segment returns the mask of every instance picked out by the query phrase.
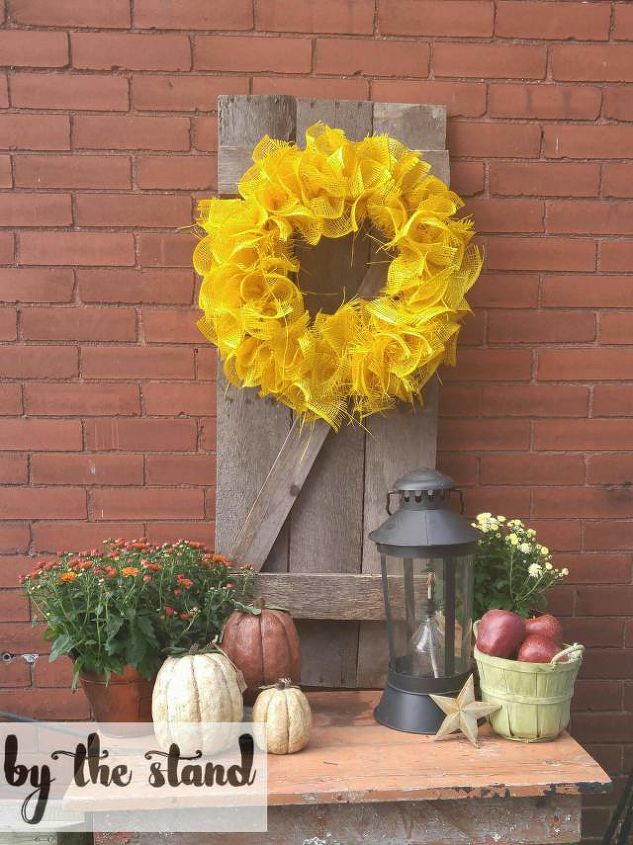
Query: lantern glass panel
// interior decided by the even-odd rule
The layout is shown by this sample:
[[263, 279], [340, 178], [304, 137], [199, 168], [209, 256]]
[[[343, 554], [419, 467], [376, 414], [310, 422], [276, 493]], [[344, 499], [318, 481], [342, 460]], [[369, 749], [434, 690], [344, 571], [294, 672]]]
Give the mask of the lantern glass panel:
[[420, 678], [452, 677], [466, 672], [470, 669], [472, 630], [473, 555], [452, 557], [406, 558], [386, 557], [387, 595], [391, 615], [390, 638], [391, 666], [397, 673]]

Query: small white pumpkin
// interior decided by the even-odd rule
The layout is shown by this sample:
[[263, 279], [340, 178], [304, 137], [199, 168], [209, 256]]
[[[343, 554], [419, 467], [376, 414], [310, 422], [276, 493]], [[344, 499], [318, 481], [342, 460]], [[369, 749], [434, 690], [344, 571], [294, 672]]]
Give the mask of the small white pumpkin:
[[301, 689], [288, 679], [280, 679], [276, 684], [263, 689], [255, 701], [252, 714], [253, 721], [263, 723], [266, 728], [266, 749], [268, 753], [279, 754], [288, 754], [300, 751], [307, 745], [311, 734], [312, 718], [309, 702]]
[[[241, 723], [243, 715], [243, 702], [239, 676], [231, 661], [218, 649], [198, 651], [194, 648], [190, 653], [181, 657], [168, 657], [157, 674], [152, 697], [152, 714], [156, 737], [163, 748], [168, 748], [171, 743], [178, 743], [182, 754], [190, 754], [199, 749], [206, 753], [217, 751], [226, 746], [235, 736], [235, 732], [226, 723]], [[216, 723], [225, 723], [225, 727], [219, 727]]]

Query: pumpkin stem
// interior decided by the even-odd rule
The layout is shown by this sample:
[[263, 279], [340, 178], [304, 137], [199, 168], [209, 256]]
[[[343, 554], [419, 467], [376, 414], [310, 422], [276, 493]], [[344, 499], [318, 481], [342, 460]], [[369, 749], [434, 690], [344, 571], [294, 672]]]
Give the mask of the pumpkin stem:
[[298, 688], [298, 685], [293, 682], [291, 678], [280, 678], [274, 685], [275, 689], [282, 690], [290, 688]]
[[264, 609], [266, 606], [266, 602], [264, 596], [260, 596], [255, 599], [254, 603], [254, 607], [260, 610]]
[[198, 653], [200, 649], [200, 647], [198, 643], [193, 643], [195, 644], [192, 644], [188, 652], [189, 655], [192, 656]]

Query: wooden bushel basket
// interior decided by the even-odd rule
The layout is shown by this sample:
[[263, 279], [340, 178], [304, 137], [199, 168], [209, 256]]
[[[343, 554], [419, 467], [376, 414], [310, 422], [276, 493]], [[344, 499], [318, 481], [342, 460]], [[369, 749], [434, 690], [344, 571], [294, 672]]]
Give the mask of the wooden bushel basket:
[[575, 681], [582, 662], [583, 645], [567, 646], [546, 664], [524, 662], [496, 657], [485, 654], [474, 648], [474, 654], [479, 673], [481, 693], [484, 701], [501, 705], [500, 709], [488, 717], [495, 732], [505, 738], [525, 742], [533, 742], [553, 740], [568, 726], [570, 719], [570, 703], [573, 695]]

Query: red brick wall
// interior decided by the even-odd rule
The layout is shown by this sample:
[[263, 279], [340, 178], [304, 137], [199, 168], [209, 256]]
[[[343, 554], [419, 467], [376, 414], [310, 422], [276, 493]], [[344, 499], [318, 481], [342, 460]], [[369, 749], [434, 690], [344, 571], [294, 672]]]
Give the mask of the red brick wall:
[[[10, 67], [0, 75], [0, 369], [0, 495], [1, 651], [42, 648], [25, 604], [11, 588], [31, 562], [60, 548], [90, 546], [106, 535], [146, 535], [153, 540], [212, 537], [214, 454], [214, 354], [196, 334], [190, 235], [175, 230], [190, 223], [196, 197], [210, 193], [215, 185], [216, 97], [219, 93], [282, 92], [305, 96], [441, 103], [449, 108], [454, 187], [466, 195], [486, 247], [486, 273], [472, 294], [476, 315], [466, 327], [458, 369], [443, 373], [441, 462], [467, 489], [470, 510], [487, 509], [528, 518], [573, 574], [554, 602], [570, 634], [590, 646], [576, 701], [575, 733], [615, 776], [633, 765], [633, 614], [631, 488], [633, 474], [633, 287], [633, 91], [633, 4], [622, 2], [514, 2], [479, 0], [25, 0], [6, 0], [0, 59]], [[1, 706], [43, 716], [85, 715], [84, 700], [66, 692], [67, 671], [41, 660], [30, 675], [23, 661], [0, 669]], [[599, 831], [608, 811], [594, 807], [587, 816], [588, 831]]]

